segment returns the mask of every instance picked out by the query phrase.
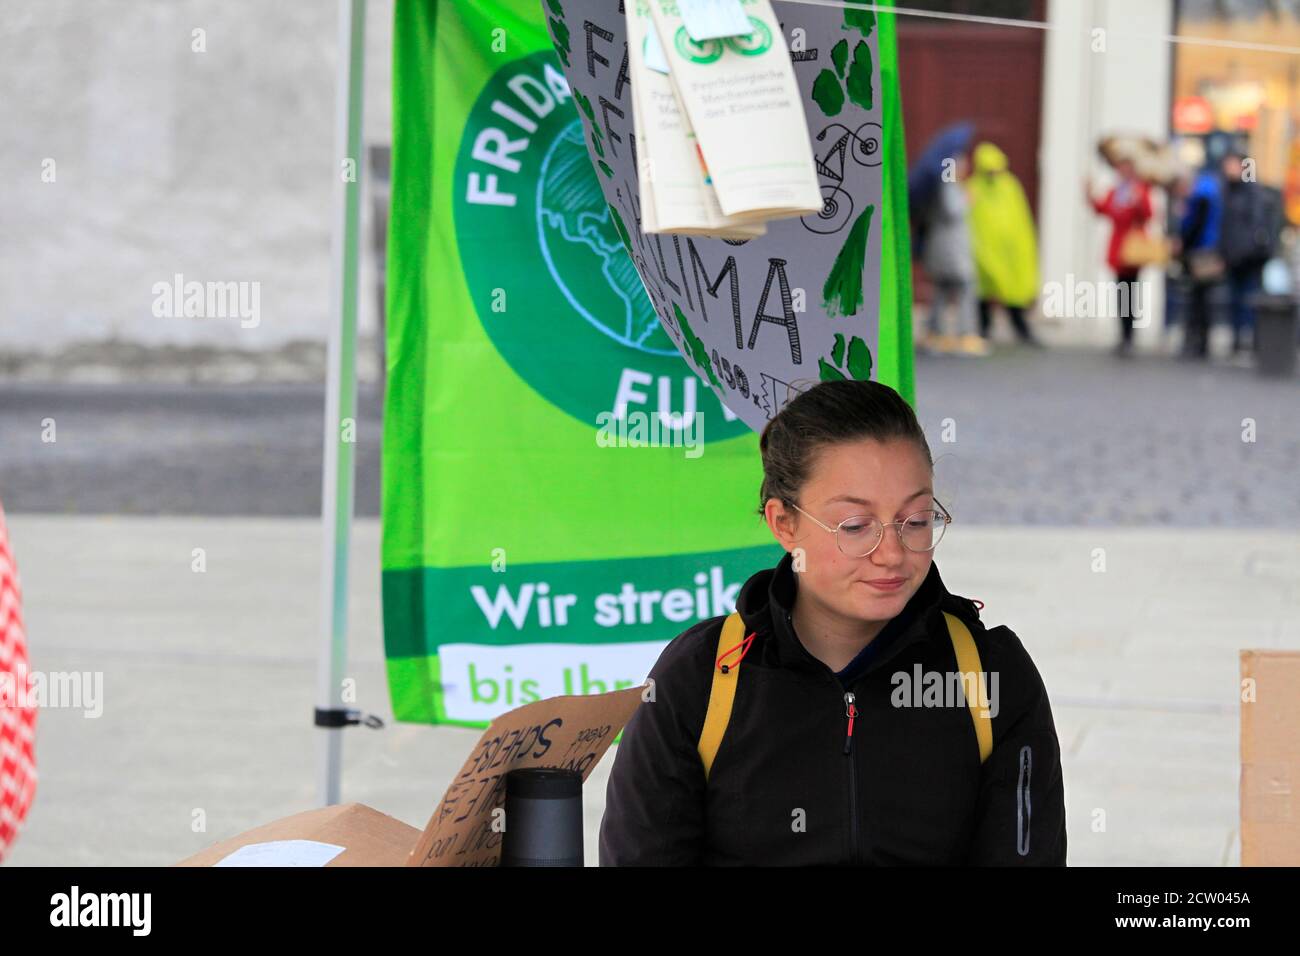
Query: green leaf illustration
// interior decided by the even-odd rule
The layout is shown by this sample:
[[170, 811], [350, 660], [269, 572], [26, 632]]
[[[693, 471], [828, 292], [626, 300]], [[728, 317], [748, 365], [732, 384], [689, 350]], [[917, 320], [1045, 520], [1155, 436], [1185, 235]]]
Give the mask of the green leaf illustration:
[[843, 335], [836, 333], [829, 364], [823, 357], [818, 360], [821, 381], [833, 381], [846, 380], [865, 381], [870, 379], [872, 364], [870, 349], [861, 337], [852, 337], [848, 344], [848, 359], [846, 376], [843, 361], [845, 344]]
[[632, 253], [632, 244], [630, 235], [620, 214], [616, 208], [612, 205], [607, 203], [607, 207], [611, 214], [614, 225], [619, 236], [630, 256]]
[[873, 62], [869, 45], [860, 39], [854, 47], [852, 64], [848, 63], [849, 53], [847, 40], [842, 39], [831, 49], [831, 59], [835, 70], [823, 69], [815, 77], [811, 96], [827, 117], [838, 115], [844, 107], [847, 98], [865, 110], [871, 110], [874, 97], [872, 83]]
[[835, 116], [841, 111], [845, 102], [845, 96], [839, 80], [830, 69], [823, 69], [815, 79], [812, 91], [812, 98], [826, 116]]
[[691, 328], [688, 321], [677, 304], [673, 302], [673, 307], [676, 319], [686, 341], [689, 352], [699, 369], [707, 374], [708, 378], [720, 396], [722, 386], [715, 374], [709, 359], [708, 352], [703, 342], [695, 334]]
[[824, 305], [828, 315], [855, 315], [863, 302], [863, 272], [865, 267], [867, 244], [874, 205], [868, 205], [854, 223], [844, 244], [835, 259], [823, 288]]
[[589, 99], [578, 90], [575, 86], [572, 90], [574, 99], [584, 114], [594, 123], [594, 109]]
[[848, 370], [851, 378], [861, 381], [870, 379], [872, 366], [872, 357], [868, 347], [863, 339], [855, 337], [850, 340], [848, 351]]
[[849, 99], [865, 110], [871, 110], [873, 103], [872, 72], [872, 59], [869, 46], [865, 41], [859, 41], [854, 50], [853, 62], [849, 69], [846, 83]]
[[827, 364], [825, 360], [819, 358], [818, 363], [819, 363], [820, 379], [822, 381], [845, 380], [845, 376], [831, 365]]
[[570, 33], [564, 18], [563, 8], [559, 0], [547, 0], [547, 6], [553, 16], [549, 17], [548, 21], [554, 42], [554, 47], [564, 66], [570, 66], [569, 56], [571, 44]]
[[845, 8], [845, 29], [854, 28], [858, 29], [865, 38], [874, 28], [876, 21], [874, 11], [850, 8]]
[[834, 45], [831, 51], [831, 58], [837, 74], [841, 79], [844, 77], [848, 59], [848, 43], [846, 39], [842, 39]]

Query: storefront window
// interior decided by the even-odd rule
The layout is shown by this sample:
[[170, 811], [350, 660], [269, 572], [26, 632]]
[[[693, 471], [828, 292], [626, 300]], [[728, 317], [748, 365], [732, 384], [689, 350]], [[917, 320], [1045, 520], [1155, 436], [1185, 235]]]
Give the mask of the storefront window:
[[[891, 5], [900, 9], [979, 17], [1032, 20], [1043, 20], [1045, 13], [1045, 0], [898, 0]], [[943, 22], [942, 18], [935, 18], [935, 22]]]
[[1243, 20], [1261, 17], [1274, 17], [1281, 13], [1295, 15], [1300, 6], [1298, 0], [1183, 0], [1181, 15], [1185, 20]]
[[1236, 145], [1253, 160], [1256, 180], [1285, 190], [1289, 219], [1300, 223], [1300, 54], [1300, 3], [1295, 0], [1180, 0], [1175, 6], [1175, 34], [1204, 42], [1175, 44], [1171, 129], [1181, 159], [1194, 166], [1215, 161], [1225, 148]]

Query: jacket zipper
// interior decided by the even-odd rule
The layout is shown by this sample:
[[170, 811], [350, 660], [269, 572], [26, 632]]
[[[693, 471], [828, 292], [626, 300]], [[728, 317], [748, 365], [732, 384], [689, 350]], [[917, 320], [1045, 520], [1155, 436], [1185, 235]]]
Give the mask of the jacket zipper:
[[1032, 752], [1030, 746], [1026, 745], [1021, 748], [1019, 756], [1019, 776], [1017, 784], [1017, 851], [1020, 856], [1027, 856], [1029, 852], [1031, 807], [1030, 802], [1030, 779]]
[[856, 792], [856, 767], [851, 753], [854, 725], [857, 714], [854, 693], [845, 691], [844, 698], [846, 707], [847, 727], [843, 752], [849, 762], [850, 831], [851, 835], [851, 860], [856, 864], [859, 858], [858, 847], [859, 840]]

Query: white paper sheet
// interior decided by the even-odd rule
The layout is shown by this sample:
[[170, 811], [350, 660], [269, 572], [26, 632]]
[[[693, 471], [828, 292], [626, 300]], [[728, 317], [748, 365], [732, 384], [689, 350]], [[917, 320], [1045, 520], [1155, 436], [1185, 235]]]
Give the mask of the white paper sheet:
[[753, 29], [739, 0], [678, 0], [678, 4], [687, 32], [693, 40], [698, 42], [711, 39], [750, 34]]
[[346, 849], [342, 846], [309, 840], [284, 840], [246, 845], [235, 851], [213, 865], [219, 867], [323, 867]]

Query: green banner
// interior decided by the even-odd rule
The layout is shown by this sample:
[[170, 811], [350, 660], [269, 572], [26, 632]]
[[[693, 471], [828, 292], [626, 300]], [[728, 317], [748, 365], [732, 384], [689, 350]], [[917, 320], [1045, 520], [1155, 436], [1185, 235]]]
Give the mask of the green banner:
[[[388, 374], [383, 443], [383, 614], [390, 691], [397, 720], [482, 727], [504, 710], [553, 695], [600, 692], [640, 684], [667, 641], [699, 620], [730, 612], [742, 581], [782, 555], [757, 511], [761, 469], [756, 436], [684, 358], [663, 326], [629, 254], [627, 226], [608, 204], [588, 157], [584, 128], [537, 0], [468, 3], [406, 0], [395, 5], [393, 84], [393, 189], [389, 236], [387, 311]], [[876, 376], [910, 392], [910, 365], [885, 347], [882, 321]]]

